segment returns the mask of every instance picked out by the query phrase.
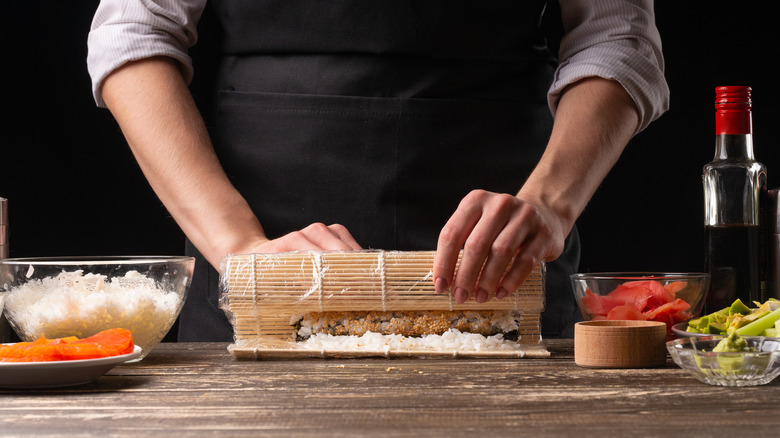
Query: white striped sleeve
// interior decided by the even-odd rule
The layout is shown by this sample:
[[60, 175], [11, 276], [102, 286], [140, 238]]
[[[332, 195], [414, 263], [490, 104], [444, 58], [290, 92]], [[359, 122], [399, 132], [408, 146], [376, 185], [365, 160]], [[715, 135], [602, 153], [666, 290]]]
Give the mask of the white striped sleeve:
[[205, 0], [102, 0], [96, 11], [88, 38], [87, 66], [92, 82], [93, 95], [98, 106], [105, 107], [100, 90], [103, 80], [113, 71], [127, 62], [155, 56], [167, 56], [175, 59], [180, 63], [185, 79], [188, 83], [192, 80], [193, 72], [192, 62], [187, 50], [197, 42], [197, 23], [205, 5]]
[[561, 12], [565, 33], [561, 41], [559, 57], [561, 61], [548, 94], [550, 107], [554, 114], [561, 93], [565, 87], [584, 78], [596, 76], [617, 81], [623, 86], [636, 104], [640, 119], [637, 134], [669, 108], [669, 91], [664, 74], [664, 64], [660, 35], [656, 27], [652, 0], [560, 0]]

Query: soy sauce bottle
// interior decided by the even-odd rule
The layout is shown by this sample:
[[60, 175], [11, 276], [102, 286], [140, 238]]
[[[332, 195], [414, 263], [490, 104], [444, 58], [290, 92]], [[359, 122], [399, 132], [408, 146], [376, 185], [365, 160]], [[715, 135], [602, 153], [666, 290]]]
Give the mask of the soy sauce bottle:
[[714, 159], [703, 167], [703, 179], [705, 214], [705, 271], [711, 274], [711, 285], [705, 301], [705, 312], [710, 313], [731, 305], [737, 297], [749, 306], [752, 301], [764, 301], [762, 290], [762, 276], [766, 274], [766, 221], [764, 217], [767, 188], [767, 168], [755, 159], [753, 149], [751, 88], [744, 86], [725, 86], [716, 88], [715, 149]]

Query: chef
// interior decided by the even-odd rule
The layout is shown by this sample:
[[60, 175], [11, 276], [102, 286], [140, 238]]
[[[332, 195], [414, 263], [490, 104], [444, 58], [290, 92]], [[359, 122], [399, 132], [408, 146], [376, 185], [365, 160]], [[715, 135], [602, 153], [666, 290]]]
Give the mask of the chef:
[[[211, 6], [219, 20], [221, 57], [215, 74], [215, 107], [198, 109], [188, 88], [195, 72], [188, 51], [196, 42], [205, 0], [101, 0], [88, 39], [88, 62], [96, 103], [111, 110], [149, 183], [187, 236], [187, 252], [197, 257], [195, 278], [179, 322], [180, 341], [231, 341], [233, 330], [218, 305], [220, 261], [229, 253], [356, 249], [437, 250], [433, 271], [437, 292], [453, 294], [455, 301], [501, 299], [521, 284], [534, 266], [547, 261], [546, 309], [541, 319], [544, 337], [572, 336], [577, 314], [567, 275], [578, 270], [579, 242], [575, 221], [631, 138], [669, 107], [660, 38], [654, 23], [653, 1], [561, 0], [560, 11], [564, 32], [558, 57], [549, 52], [540, 24], [545, 1], [293, 0], [213, 0]], [[460, 249], [464, 257], [456, 272], [455, 265]], [[199, 110], [209, 113], [207, 126]]]

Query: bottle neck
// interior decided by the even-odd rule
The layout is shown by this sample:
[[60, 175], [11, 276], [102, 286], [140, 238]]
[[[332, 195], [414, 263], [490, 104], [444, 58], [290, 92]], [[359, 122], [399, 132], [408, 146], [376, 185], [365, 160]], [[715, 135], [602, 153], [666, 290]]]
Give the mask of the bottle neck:
[[752, 119], [751, 104], [742, 101], [748, 99], [736, 99], [732, 96], [733, 102], [724, 100], [716, 105], [716, 143], [715, 160], [754, 160], [752, 134]]
[[753, 138], [752, 134], [720, 134], [716, 136], [715, 160], [755, 160], [753, 149]]

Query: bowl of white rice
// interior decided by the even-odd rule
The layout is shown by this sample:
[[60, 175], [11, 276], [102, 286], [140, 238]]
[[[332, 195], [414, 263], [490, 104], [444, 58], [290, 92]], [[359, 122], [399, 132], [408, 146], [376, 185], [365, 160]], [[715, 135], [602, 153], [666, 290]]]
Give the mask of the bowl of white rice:
[[0, 260], [0, 288], [5, 302], [4, 314], [17, 335], [24, 341], [32, 341], [40, 337], [55, 338], [70, 336], [87, 337], [110, 328], [124, 328], [132, 332], [134, 343], [144, 349], [138, 361], [154, 349], [170, 330], [178, 317], [190, 287], [194, 266], [194, 258], [181, 256], [123, 256], [119, 257], [89, 257], [13, 258]]

